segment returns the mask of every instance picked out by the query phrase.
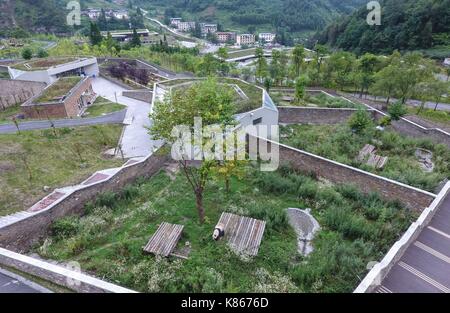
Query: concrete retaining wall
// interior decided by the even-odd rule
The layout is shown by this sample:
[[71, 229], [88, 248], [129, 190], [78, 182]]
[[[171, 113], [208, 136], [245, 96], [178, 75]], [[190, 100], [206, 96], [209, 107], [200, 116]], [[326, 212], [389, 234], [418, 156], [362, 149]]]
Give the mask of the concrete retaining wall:
[[46, 83], [26, 81], [6, 80], [0, 80], [0, 111], [12, 106], [24, 103], [26, 101], [32, 97], [38, 94], [46, 87]]
[[122, 95], [126, 97], [142, 101], [149, 103], [151, 103], [153, 98], [153, 93], [149, 90], [135, 90], [133, 91], [126, 91], [122, 92]]
[[318, 176], [337, 184], [353, 184], [364, 193], [377, 192], [384, 198], [388, 200], [399, 200], [409, 208], [417, 212], [422, 212], [435, 199], [436, 195], [420, 189], [413, 187], [367, 172], [297, 149], [265, 139], [259, 137], [259, 140], [266, 141], [269, 145], [277, 145], [279, 150], [280, 159], [280, 163], [288, 163], [296, 169], [308, 173], [313, 173]]
[[82, 273], [43, 261], [0, 248], [0, 264], [49, 281], [56, 284], [81, 293], [135, 293], [135, 291], [118, 286], [87, 275]]
[[400, 240], [395, 243], [381, 262], [376, 264], [355, 290], [354, 293], [371, 293], [379, 286], [392, 268], [402, 257], [408, 248], [417, 238], [425, 227], [427, 227], [445, 198], [450, 194], [450, 182], [448, 182], [430, 206], [424, 210], [418, 220], [412, 224]]
[[89, 201], [94, 200], [97, 195], [108, 191], [117, 192], [121, 190], [125, 185], [132, 183], [139, 177], [150, 177], [159, 171], [169, 159], [169, 155], [160, 155], [158, 152], [133, 165], [126, 165], [119, 169], [116, 174], [105, 180], [90, 185], [77, 187], [70, 193], [44, 210], [9, 225], [0, 228], [0, 246], [6, 249], [21, 252], [28, 251], [33, 244], [37, 242], [47, 234], [50, 227], [54, 221], [66, 216], [73, 215], [81, 215], [84, 211], [84, 205]]

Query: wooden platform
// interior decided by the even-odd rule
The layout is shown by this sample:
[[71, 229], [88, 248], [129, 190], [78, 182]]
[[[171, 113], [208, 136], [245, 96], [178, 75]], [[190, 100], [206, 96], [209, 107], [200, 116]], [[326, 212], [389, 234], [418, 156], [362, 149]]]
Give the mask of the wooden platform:
[[265, 229], [266, 222], [247, 217], [244, 217], [229, 213], [223, 213], [219, 221], [219, 222], [225, 226], [225, 238], [228, 242], [231, 248], [237, 252], [253, 256], [258, 254], [259, 249]]
[[375, 146], [368, 144], [367, 143], [359, 153], [357, 159], [357, 160], [361, 162], [366, 162], [367, 165], [374, 167], [378, 169], [382, 169], [386, 164], [388, 160], [388, 157], [385, 157], [377, 155]]
[[160, 226], [156, 232], [151, 238], [148, 243], [144, 248], [144, 251], [150, 253], [167, 257], [173, 252], [177, 244], [181, 237], [184, 226], [166, 223], [164, 221]]

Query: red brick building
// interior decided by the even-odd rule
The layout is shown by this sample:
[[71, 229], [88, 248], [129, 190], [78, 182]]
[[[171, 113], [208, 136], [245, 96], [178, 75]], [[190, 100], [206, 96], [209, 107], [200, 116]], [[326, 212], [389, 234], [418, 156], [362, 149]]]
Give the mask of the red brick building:
[[89, 105], [92, 104], [96, 96], [92, 88], [92, 80], [88, 77], [84, 78], [80, 77], [66, 77], [60, 79], [46, 88], [38, 95], [32, 98], [23, 104], [21, 108], [26, 118], [44, 119], [49, 117], [54, 118], [72, 118], [80, 116]]

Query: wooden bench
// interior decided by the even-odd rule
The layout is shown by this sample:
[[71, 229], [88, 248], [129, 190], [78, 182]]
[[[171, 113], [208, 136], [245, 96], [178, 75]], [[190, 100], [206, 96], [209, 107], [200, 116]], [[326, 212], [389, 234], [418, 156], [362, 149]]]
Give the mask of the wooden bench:
[[260, 246], [265, 229], [266, 222], [247, 217], [244, 217], [229, 213], [223, 213], [218, 223], [224, 225], [225, 238], [232, 249], [239, 253], [243, 253], [248, 255], [255, 256], [258, 254]]
[[163, 256], [167, 257], [172, 254], [181, 237], [184, 226], [180, 225], [171, 224], [164, 222], [159, 227], [155, 234], [151, 238], [147, 244], [144, 248], [145, 252]]

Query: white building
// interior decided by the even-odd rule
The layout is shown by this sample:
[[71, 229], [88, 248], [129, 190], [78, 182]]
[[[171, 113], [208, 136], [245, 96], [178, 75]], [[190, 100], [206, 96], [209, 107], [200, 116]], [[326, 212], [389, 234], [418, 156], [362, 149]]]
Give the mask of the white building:
[[450, 66], [450, 58], [446, 58], [443, 63], [445, 66]]
[[119, 10], [117, 11], [113, 11], [112, 13], [112, 17], [113, 15], [116, 19], [123, 20], [129, 19], [129, 16], [128, 11], [124, 10]]
[[259, 36], [259, 40], [264, 42], [267, 43], [271, 43], [275, 40], [276, 36], [276, 34], [272, 33], [260, 33]]
[[218, 41], [222, 43], [231, 42], [235, 42], [236, 38], [236, 33], [232, 32], [216, 32], [216, 34]]
[[255, 35], [251, 34], [239, 34], [238, 36], [237, 34], [236, 41], [237, 45], [241, 45], [239, 46], [246, 45], [250, 45], [255, 43]]
[[89, 58], [82, 58], [73, 57], [69, 58], [55, 58], [39, 59], [22, 62], [8, 67], [8, 71], [11, 79], [28, 81], [43, 82], [50, 85], [61, 77], [72, 76], [88, 76], [93, 77], [99, 75], [99, 66], [95, 57]]
[[218, 25], [216, 24], [212, 24], [202, 23], [200, 24], [201, 30], [202, 35], [212, 34], [216, 33], [218, 29]]
[[178, 30], [179, 30], [183, 32], [188, 32], [195, 29], [196, 25], [195, 24], [197, 23], [193, 22], [180, 22], [178, 25]]
[[182, 21], [182, 19], [180, 18], [171, 18], [170, 21], [170, 26], [172, 26], [176, 28], [178, 28], [179, 23], [183, 22]]
[[101, 15], [101, 10], [99, 9], [89, 9], [84, 13], [90, 18], [88, 19], [94, 20], [98, 19]]

